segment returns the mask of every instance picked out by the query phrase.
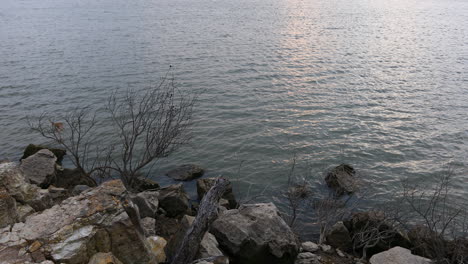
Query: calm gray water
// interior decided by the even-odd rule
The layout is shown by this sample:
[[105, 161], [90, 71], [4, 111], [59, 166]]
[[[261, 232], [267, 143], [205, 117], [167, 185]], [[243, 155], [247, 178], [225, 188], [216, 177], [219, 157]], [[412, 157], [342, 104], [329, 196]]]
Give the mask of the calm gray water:
[[400, 187], [400, 179], [408, 178], [414, 182], [430, 182], [449, 165], [457, 175], [454, 194], [460, 202], [468, 197], [467, 146], [468, 129], [468, 0], [134, 0], [1, 0], [0, 8], [0, 158], [18, 159], [26, 143], [44, 141], [28, 130], [25, 116], [36, 116], [45, 111], [61, 113], [80, 105], [103, 106], [109, 93], [114, 90], [141, 87], [158, 81], [171, 65], [179, 87], [201, 93], [196, 106], [196, 124], [193, 143], [161, 163], [154, 175], [161, 182], [170, 183], [161, 173], [177, 164], [193, 162], [208, 168], [208, 176], [225, 175], [235, 180], [237, 191], [255, 196], [265, 187], [267, 199], [271, 197], [283, 208], [280, 192], [284, 187], [291, 157], [298, 156], [297, 175], [313, 178], [315, 194], [326, 191], [319, 179], [327, 168], [346, 162], [355, 166], [369, 189], [372, 204], [385, 203]]

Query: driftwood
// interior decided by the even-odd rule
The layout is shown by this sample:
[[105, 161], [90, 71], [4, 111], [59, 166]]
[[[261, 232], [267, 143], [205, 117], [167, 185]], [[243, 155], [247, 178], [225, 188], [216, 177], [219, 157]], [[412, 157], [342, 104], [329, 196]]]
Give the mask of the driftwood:
[[120, 197], [121, 204], [129, 217], [129, 218], [134, 226], [135, 226], [138, 233], [143, 236], [146, 236], [146, 233], [144, 229], [140, 219], [140, 215], [138, 206], [135, 205], [130, 198], [128, 193], [127, 193]]
[[229, 181], [220, 177], [205, 195], [202, 200], [196, 217], [193, 224], [188, 230], [185, 235], [174, 258], [171, 263], [174, 264], [188, 264], [193, 261], [198, 251], [202, 239], [212, 223], [216, 219], [218, 212], [218, 202], [228, 187]]

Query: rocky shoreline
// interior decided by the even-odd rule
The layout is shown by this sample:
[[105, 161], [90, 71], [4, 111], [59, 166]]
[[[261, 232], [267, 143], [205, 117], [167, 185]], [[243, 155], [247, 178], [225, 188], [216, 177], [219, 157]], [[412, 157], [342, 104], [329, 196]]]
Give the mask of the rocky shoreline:
[[[130, 194], [128, 200], [122, 199], [127, 192], [121, 180], [111, 180], [98, 185], [71, 169], [63, 169], [57, 161], [63, 159], [49, 150], [39, 148], [33, 153], [29, 152], [19, 163], [11, 162], [0, 162], [0, 264], [23, 263], [41, 263], [45, 264], [60, 263], [78, 264], [119, 263], [125, 264], [170, 263], [197, 214], [197, 208], [190, 205], [188, 196], [181, 183], [160, 187], [157, 183], [147, 179], [140, 179], [139, 192]], [[392, 234], [391, 239], [369, 247], [372, 256], [363, 257], [352, 253], [351, 245], [354, 233], [380, 218], [379, 213], [369, 212], [355, 214], [347, 221], [335, 223], [325, 237], [326, 244], [319, 244], [309, 241], [299, 241], [298, 237], [283, 219], [280, 212], [273, 203], [238, 204], [230, 185], [219, 203], [217, 217], [204, 235], [193, 263], [206, 264], [294, 263], [298, 264], [341, 263], [379, 264], [390, 263], [432, 263], [429, 259], [413, 255], [408, 249], [411, 243], [405, 234]], [[169, 176], [179, 180], [193, 180], [203, 174], [203, 170], [195, 166], [185, 166], [171, 172]], [[355, 185], [348, 180], [341, 180], [340, 173], [327, 175], [327, 184], [332, 188], [339, 188], [340, 192], [351, 192]], [[199, 201], [215, 183], [215, 178], [198, 178], [197, 191]], [[129, 203], [134, 204], [138, 209], [142, 232], [134, 223], [125, 208]]]

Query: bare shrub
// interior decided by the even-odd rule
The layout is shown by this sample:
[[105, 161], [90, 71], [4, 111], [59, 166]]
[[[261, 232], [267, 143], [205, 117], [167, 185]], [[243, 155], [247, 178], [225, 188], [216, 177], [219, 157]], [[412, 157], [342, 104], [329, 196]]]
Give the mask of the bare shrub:
[[123, 95], [114, 92], [109, 98], [106, 109], [102, 115], [112, 121], [113, 129], [106, 133], [106, 138], [102, 138], [96, 131], [97, 127], [97, 121], [96, 112], [87, 107], [75, 108], [62, 118], [52, 118], [46, 112], [34, 123], [30, 122], [30, 127], [44, 137], [63, 147], [70, 153], [73, 164], [85, 175], [92, 176], [108, 177], [114, 175], [120, 177], [128, 190], [133, 190], [136, 179], [144, 168], [154, 165], [157, 160], [167, 156], [190, 139], [189, 131], [192, 125], [192, 117], [194, 96], [177, 89], [172, 78], [168, 78], [166, 74], [156, 86], [137, 91], [129, 90]]

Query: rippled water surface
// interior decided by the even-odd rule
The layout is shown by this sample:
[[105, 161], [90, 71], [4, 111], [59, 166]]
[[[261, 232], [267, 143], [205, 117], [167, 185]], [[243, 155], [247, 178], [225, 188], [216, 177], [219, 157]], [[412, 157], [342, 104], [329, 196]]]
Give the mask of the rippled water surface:
[[298, 161], [296, 174], [314, 178], [314, 193], [323, 193], [325, 188], [318, 183], [325, 170], [342, 162], [352, 163], [360, 173], [375, 204], [387, 201], [400, 186], [400, 179], [409, 178], [415, 182], [429, 182], [449, 164], [457, 175], [454, 195], [462, 202], [468, 195], [467, 154], [468, 116], [468, 1], [447, 0], [136, 0], [1, 0], [0, 8], [0, 158], [18, 159], [26, 143], [44, 141], [28, 129], [26, 116], [36, 116], [45, 111], [61, 114], [76, 106], [85, 105], [101, 108], [112, 90], [141, 87], [158, 81], [171, 65], [179, 87], [200, 93], [196, 107], [196, 124], [192, 144], [161, 163], [155, 174], [159, 182], [168, 183], [161, 173], [175, 165], [188, 162], [199, 163], [208, 169], [208, 176], [224, 175], [235, 179], [236, 191], [256, 196], [263, 188], [267, 198], [273, 196], [279, 205], [283, 206], [281, 196], [289, 169], [289, 160], [296, 154]]

